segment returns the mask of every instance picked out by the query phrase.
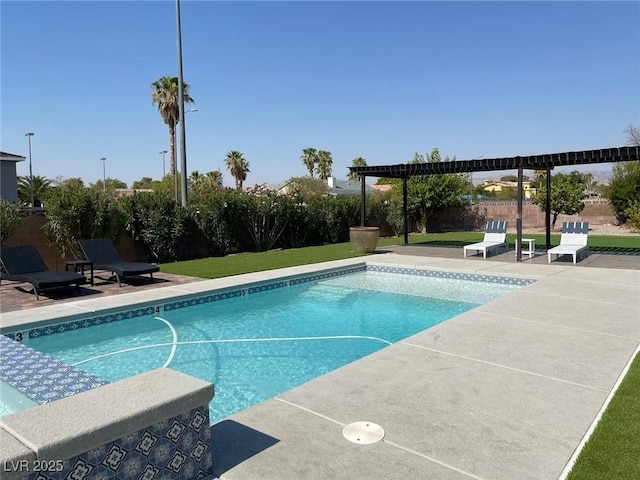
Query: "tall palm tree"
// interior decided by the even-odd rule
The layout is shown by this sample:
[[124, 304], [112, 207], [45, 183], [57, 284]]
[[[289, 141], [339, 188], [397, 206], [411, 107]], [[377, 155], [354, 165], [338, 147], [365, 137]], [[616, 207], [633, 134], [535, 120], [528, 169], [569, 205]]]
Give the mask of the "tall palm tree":
[[329, 151], [319, 150], [317, 156], [318, 154], [318, 164], [316, 168], [316, 172], [320, 179], [326, 179], [331, 176], [332, 172], [332, 165], [333, 161], [332, 159], [332, 155]]
[[318, 161], [318, 151], [314, 148], [303, 148], [303, 153], [300, 157], [303, 163], [306, 167], [309, 172], [310, 177], [313, 178], [314, 174], [315, 165]]
[[[362, 157], [358, 157], [352, 160], [352, 166], [354, 167], [367, 166], [366, 160]], [[356, 173], [349, 171], [348, 175], [348, 179], [354, 181], [360, 180], [360, 176]]]
[[[180, 119], [178, 77], [163, 76], [152, 84], [152, 103], [157, 106], [162, 119], [169, 129], [170, 163], [170, 175], [176, 175], [175, 129], [176, 126]], [[194, 103], [193, 98], [189, 96], [189, 85], [183, 82], [183, 98], [185, 103]]]
[[249, 162], [245, 160], [242, 153], [238, 151], [230, 151], [227, 155], [225, 161], [227, 168], [235, 180], [236, 189], [242, 190], [243, 183], [246, 178], [248, 172], [250, 172], [249, 167]]

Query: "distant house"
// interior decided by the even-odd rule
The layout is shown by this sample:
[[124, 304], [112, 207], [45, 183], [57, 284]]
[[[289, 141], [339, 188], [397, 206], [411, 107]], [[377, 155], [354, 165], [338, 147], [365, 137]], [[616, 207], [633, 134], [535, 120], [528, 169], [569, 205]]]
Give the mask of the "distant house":
[[14, 202], [18, 202], [17, 176], [16, 169], [16, 165], [18, 162], [25, 161], [27, 157], [4, 152], [0, 152], [0, 198], [7, 201]]
[[131, 196], [135, 194], [136, 193], [152, 193], [155, 191], [152, 189], [135, 189], [121, 188], [117, 188], [113, 190], [113, 195], [117, 198], [127, 196]]
[[[486, 181], [482, 186], [483, 190], [489, 192], [498, 193], [503, 191], [507, 189], [512, 189], [516, 190], [518, 186], [518, 182], [506, 181]], [[523, 191], [525, 199], [530, 199], [536, 193], [536, 189], [531, 187], [531, 181], [523, 181]]]
[[[360, 181], [343, 180], [339, 180], [334, 177], [328, 177], [324, 181], [327, 188], [326, 195], [333, 196], [341, 196], [345, 195], [354, 196], [360, 196], [361, 192], [361, 185]], [[280, 193], [287, 194], [291, 192], [294, 182], [293, 178], [274, 188]], [[366, 195], [371, 195], [376, 190], [367, 184], [365, 190]]]
[[[339, 180], [336, 178], [331, 176], [326, 179], [328, 190], [328, 195], [336, 196], [341, 195], [360, 196], [361, 192], [361, 181], [343, 180]], [[365, 185], [365, 194], [370, 195], [375, 191], [370, 185]]]

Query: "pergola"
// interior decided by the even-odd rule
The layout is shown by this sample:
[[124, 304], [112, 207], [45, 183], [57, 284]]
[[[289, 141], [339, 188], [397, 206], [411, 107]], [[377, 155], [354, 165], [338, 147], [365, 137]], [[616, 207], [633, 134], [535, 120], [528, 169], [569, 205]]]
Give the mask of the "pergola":
[[545, 217], [546, 233], [546, 249], [550, 248], [551, 229], [550, 224], [550, 209], [551, 171], [554, 167], [633, 161], [640, 160], [640, 146], [627, 146], [602, 149], [523, 156], [437, 162], [396, 164], [392, 165], [349, 167], [350, 171], [360, 176], [361, 182], [361, 225], [365, 227], [366, 197], [365, 192], [366, 176], [395, 178], [402, 179], [403, 197], [404, 243], [408, 245], [407, 190], [407, 179], [412, 176], [450, 174], [508, 170], [518, 170], [518, 177], [516, 229], [517, 227], [516, 254], [517, 262], [521, 261], [523, 190], [522, 186], [524, 170], [543, 170], [547, 171], [546, 180], [546, 213]]

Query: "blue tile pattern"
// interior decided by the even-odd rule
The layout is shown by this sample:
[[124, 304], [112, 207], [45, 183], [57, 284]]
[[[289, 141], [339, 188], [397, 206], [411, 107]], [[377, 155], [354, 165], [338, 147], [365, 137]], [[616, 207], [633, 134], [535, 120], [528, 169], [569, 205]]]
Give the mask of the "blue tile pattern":
[[30, 474], [28, 480], [58, 480], [69, 479], [76, 480], [99, 479], [119, 480], [200, 479], [210, 476], [212, 469], [211, 434], [208, 404], [136, 432], [64, 461], [60, 471], [39, 472]]
[[532, 284], [536, 281], [532, 279], [505, 277], [476, 274], [470, 274], [454, 272], [437, 271], [418, 269], [414, 268], [400, 267], [379, 266], [367, 265], [367, 271], [390, 273], [431, 277], [447, 279], [485, 282], [511, 285], [524, 286]]
[[4, 335], [0, 335], [0, 352], [2, 352], [2, 360], [0, 364], [0, 379], [9, 384], [39, 404], [44, 404], [94, 388], [107, 384], [108, 382], [74, 367], [65, 364], [45, 354], [32, 349]]
[[132, 310], [121, 312], [65, 323], [33, 329], [29, 331], [29, 338], [35, 338], [56, 333], [62, 333], [67, 331], [90, 327], [102, 324], [153, 314], [154, 312], [154, 307], [146, 307], [144, 308], [137, 308]]

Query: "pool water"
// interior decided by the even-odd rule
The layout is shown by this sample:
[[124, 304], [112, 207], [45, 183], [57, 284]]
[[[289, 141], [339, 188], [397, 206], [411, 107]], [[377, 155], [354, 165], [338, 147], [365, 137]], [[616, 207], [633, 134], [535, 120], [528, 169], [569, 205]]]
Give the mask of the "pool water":
[[172, 368], [213, 383], [217, 394], [210, 405], [211, 422], [215, 423], [233, 414], [354, 361], [520, 287], [516, 285], [448, 279], [366, 271], [205, 304], [161, 312], [157, 314], [31, 339], [29, 346], [109, 381], [115, 381], [167, 365]]
[[0, 380], [0, 417], [21, 411], [38, 405], [38, 403], [34, 401], [4, 381]]

